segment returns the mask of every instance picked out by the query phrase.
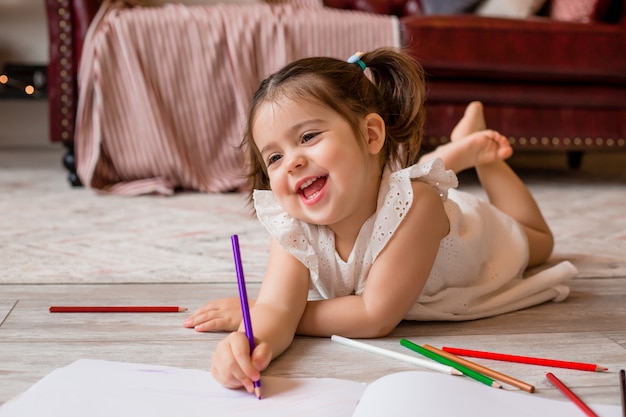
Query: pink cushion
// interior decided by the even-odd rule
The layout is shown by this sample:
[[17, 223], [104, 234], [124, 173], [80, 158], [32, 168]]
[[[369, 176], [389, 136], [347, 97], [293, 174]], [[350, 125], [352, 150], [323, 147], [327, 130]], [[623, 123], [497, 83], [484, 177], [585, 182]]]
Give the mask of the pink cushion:
[[586, 23], [599, 20], [603, 20], [610, 4], [610, 0], [551, 0], [550, 15], [553, 19], [562, 21]]

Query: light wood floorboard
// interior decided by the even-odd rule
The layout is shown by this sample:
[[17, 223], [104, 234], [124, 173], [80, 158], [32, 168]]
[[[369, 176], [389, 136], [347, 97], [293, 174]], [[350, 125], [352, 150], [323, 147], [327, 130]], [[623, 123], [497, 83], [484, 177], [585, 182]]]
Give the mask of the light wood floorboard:
[[[198, 333], [180, 325], [188, 313], [166, 314], [49, 314], [48, 307], [54, 304], [175, 304], [186, 306], [192, 311], [209, 299], [238, 294], [233, 284], [134, 284], [126, 285], [0, 285], [0, 403], [30, 388], [33, 383], [53, 370], [82, 358], [148, 363], [208, 370], [212, 352], [223, 333]], [[436, 346], [448, 345], [517, 354], [596, 363], [607, 366], [610, 372], [596, 373], [491, 361], [480, 362], [537, 386], [537, 396], [564, 399], [545, 379], [545, 372], [553, 371], [588, 402], [619, 405], [618, 370], [626, 367], [626, 278], [595, 279], [587, 278], [574, 280], [570, 297], [562, 303], [549, 303], [521, 311], [492, 318], [468, 322], [423, 323], [403, 322], [387, 337], [367, 342], [404, 353], [409, 353], [397, 342], [402, 337]], [[274, 361], [266, 375], [302, 377], [335, 377], [367, 382], [389, 373], [417, 368], [407, 364], [338, 345], [325, 338], [297, 337], [290, 350]], [[248, 294], [254, 298], [259, 285], [249, 285]]]

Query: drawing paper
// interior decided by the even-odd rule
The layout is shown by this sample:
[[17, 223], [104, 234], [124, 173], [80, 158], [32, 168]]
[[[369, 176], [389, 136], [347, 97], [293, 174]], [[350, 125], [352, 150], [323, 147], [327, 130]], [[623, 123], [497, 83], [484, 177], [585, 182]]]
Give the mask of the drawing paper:
[[[233, 390], [223, 387], [207, 371], [143, 364], [81, 359], [67, 366], [53, 371], [20, 396], [4, 404], [0, 409], [0, 417], [112, 417], [166, 417], [179, 416], [190, 417], [229, 416], [280, 417], [284, 416], [367, 417], [418, 415], [445, 417], [465, 417], [580, 416], [581, 412], [574, 404], [565, 399], [561, 401], [542, 398], [528, 393], [491, 388], [467, 378], [427, 371], [409, 371], [390, 374], [368, 384], [333, 378], [289, 378], [264, 376], [262, 380], [264, 398], [260, 400], [243, 390]], [[621, 417], [621, 406], [589, 405], [600, 417]]]

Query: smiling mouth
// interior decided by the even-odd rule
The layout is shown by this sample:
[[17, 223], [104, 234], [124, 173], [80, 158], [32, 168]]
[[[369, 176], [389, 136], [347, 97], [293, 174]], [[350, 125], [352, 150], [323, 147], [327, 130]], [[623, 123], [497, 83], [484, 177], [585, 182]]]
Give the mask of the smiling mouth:
[[305, 199], [309, 200], [317, 196], [326, 183], [327, 177], [323, 175], [323, 177], [312, 178], [300, 187], [299, 192]]

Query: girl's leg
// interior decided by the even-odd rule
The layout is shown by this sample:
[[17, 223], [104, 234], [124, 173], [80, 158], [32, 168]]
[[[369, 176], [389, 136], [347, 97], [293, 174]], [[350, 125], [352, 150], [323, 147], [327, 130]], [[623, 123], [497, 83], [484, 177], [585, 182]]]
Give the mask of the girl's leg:
[[483, 188], [492, 204], [519, 222], [524, 229], [528, 238], [530, 251], [529, 266], [537, 265], [546, 261], [553, 250], [553, 236], [535, 200], [521, 180], [504, 161], [513, 153], [507, 138], [492, 130], [487, 130], [481, 102], [471, 102], [463, 117], [451, 134], [451, 142], [441, 146], [431, 153], [423, 156], [422, 161], [438, 157], [442, 159], [447, 168], [458, 172], [467, 168], [474, 167]]
[[482, 103], [478, 101], [474, 101], [469, 103], [465, 110], [464, 115], [453, 129], [450, 135], [450, 139], [452, 142], [462, 139], [471, 134], [486, 129], [486, 125]]
[[510, 216], [520, 223], [525, 231], [529, 242], [529, 266], [539, 265], [547, 260], [552, 252], [554, 244], [553, 235], [542, 214], [534, 198], [523, 182], [503, 160], [497, 160], [490, 163], [475, 166], [479, 180], [491, 203], [502, 211]]

